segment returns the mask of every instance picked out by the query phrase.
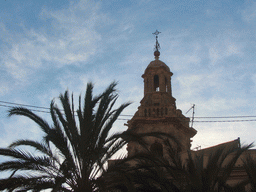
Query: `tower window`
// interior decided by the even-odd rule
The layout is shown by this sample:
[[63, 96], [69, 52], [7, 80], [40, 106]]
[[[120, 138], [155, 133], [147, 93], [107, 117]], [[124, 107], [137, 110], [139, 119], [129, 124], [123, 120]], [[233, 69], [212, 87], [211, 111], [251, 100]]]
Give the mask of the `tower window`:
[[145, 109], [144, 112], [144, 116], [147, 117], [147, 109]]
[[159, 91], [159, 77], [160, 76], [156, 75], [154, 77], [154, 89], [155, 91]]

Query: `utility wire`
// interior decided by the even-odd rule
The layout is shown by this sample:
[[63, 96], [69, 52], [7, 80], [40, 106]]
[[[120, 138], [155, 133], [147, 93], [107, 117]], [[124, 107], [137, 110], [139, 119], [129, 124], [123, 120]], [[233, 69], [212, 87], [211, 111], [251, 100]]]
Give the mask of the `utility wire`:
[[[51, 113], [48, 111], [38, 110], [34, 109], [30, 109], [31, 111], [40, 112], [47, 113]], [[10, 108], [14, 107], [12, 106], [11, 106], [0, 104], [0, 106]], [[24, 106], [24, 105], [23, 104], [23, 106]], [[26, 106], [27, 106], [27, 105], [26, 104]], [[38, 108], [39, 108], [39, 107], [38, 106]]]
[[[236, 122], [252, 122], [256, 121], [256, 119], [252, 119], [250, 120], [229, 120], [217, 121], [219, 120], [213, 121], [195, 121], [193, 122], [200, 123], [217, 123], [220, 122], [218, 123], [229, 122], [233, 123]], [[122, 119], [118, 118], [118, 120], [131, 120], [129, 119]], [[189, 122], [191, 121], [186, 121]]]
[[2, 101], [0, 101], [0, 103], [8, 104], [18, 106], [16, 105], [21, 106], [30, 107], [34, 108], [47, 109], [49, 110], [51, 108], [43, 107], [42, 107], [31, 105], [22, 104], [10, 102]]
[[217, 122], [244, 122], [248, 121], [248, 122], [252, 121], [256, 121], [256, 119], [253, 119], [249, 120], [230, 120], [216, 121], [218, 120], [214, 121], [193, 121], [195, 122], [199, 122], [199, 123], [203, 122], [204, 123]]
[[[2, 101], [0, 101], [0, 107], [5, 107], [10, 108], [20, 106], [31, 108], [33, 108], [29, 110], [31, 110], [32, 111], [46, 113], [51, 113], [48, 111], [44, 111], [46, 110], [50, 110], [50, 108], [37, 106], [33, 105], [22, 104], [18, 103]], [[256, 119], [246, 119], [248, 120], [243, 119], [241, 120], [210, 120], [212, 121], [205, 120], [195, 121], [193, 122], [202, 123], [209, 123], [214, 122], [212, 123], [221, 122], [251, 122], [256, 121]], [[216, 117], [195, 117], [193, 118], [202, 119], [224, 119], [245, 118], [256, 118], [256, 116], [220, 116]], [[127, 121], [131, 119], [121, 118], [116, 119], [118, 120], [122, 120]], [[131, 117], [134, 115], [122, 115], [122, 114], [120, 116], [127, 117]], [[44, 110], [37, 110], [39, 109], [46, 109]], [[32, 109], [34, 108], [36, 108], [36, 109]]]
[[196, 118], [205, 118], [203, 119], [212, 118], [256, 118], [256, 116], [218, 116], [220, 117], [216, 116], [218, 117], [193, 117]]

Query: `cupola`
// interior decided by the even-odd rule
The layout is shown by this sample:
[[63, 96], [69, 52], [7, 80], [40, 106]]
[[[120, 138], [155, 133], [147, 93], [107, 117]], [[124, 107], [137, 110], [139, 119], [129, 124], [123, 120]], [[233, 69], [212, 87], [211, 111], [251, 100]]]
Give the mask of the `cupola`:
[[[144, 96], [141, 101], [137, 111], [132, 118], [132, 119], [127, 122], [128, 129], [132, 130], [137, 133], [161, 132], [173, 135], [180, 141], [181, 145], [181, 151], [187, 151], [191, 146], [191, 138], [195, 135], [197, 131], [191, 127], [189, 127], [189, 118], [185, 117], [182, 113], [182, 111], [176, 108], [176, 99], [172, 95], [171, 82], [171, 78], [173, 74], [170, 69], [163, 61], [159, 60], [160, 54], [160, 46], [158, 42], [158, 35], [160, 32], [156, 31], [153, 35], [156, 35], [156, 41], [154, 55], [155, 59], [149, 63], [144, 72], [142, 76], [144, 80]], [[158, 155], [164, 155], [166, 151], [163, 141], [153, 138], [149, 139], [150, 145], [149, 151], [150, 150]], [[130, 142], [127, 149], [128, 151], [128, 156], [133, 155], [141, 151], [141, 147], [135, 143]], [[156, 153], [157, 150], [160, 153]]]

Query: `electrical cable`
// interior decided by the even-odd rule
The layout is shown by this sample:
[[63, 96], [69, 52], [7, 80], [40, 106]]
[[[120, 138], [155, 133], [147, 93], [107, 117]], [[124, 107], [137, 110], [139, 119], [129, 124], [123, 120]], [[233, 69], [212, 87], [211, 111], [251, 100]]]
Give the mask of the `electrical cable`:
[[50, 108], [45, 107], [41, 107], [37, 106], [24, 104], [14, 103], [12, 102], [0, 101], [0, 103], [3, 103], [13, 105], [14, 105], [18, 106], [16, 105], [21, 106], [30, 107], [35, 108], [48, 109], [49, 111]]
[[[44, 111], [40, 110], [30, 109], [31, 111], [40, 112], [47, 113], [51, 113], [48, 111]], [[0, 104], [0, 106], [10, 108], [14, 107], [12, 106], [11, 106]], [[24, 106], [24, 105], [23, 104], [23, 106]], [[38, 106], [38, 108], [39, 108], [39, 107]]]
[[[50, 110], [50, 108], [37, 106], [33, 105], [22, 104], [18, 103], [2, 101], [0, 101], [0, 107], [4, 107], [11, 108], [17, 106], [23, 106], [29, 108], [33, 108], [29, 110], [31, 110], [32, 111], [46, 113], [50, 113], [49, 111], [39, 110], [38, 109], [43, 109]], [[242, 119], [240, 120], [210, 120], [212, 121], [205, 120], [199, 121], [195, 121], [193, 122], [202, 123], [216, 123], [221, 122], [219, 123], [226, 122], [252, 122], [256, 121], [256, 119]], [[256, 118], [256, 116], [252, 115], [253, 116], [226, 116], [208, 117], [193, 117], [196, 119], [222, 119], [227, 118], [225, 119], [243, 118]], [[127, 121], [131, 119], [121, 118], [116, 119], [118, 120], [122, 120]], [[131, 117], [134, 115], [122, 115], [122, 114], [120, 116], [127, 117]], [[38, 108], [36, 109], [32, 109], [34, 108]], [[183, 118], [182, 116], [181, 118]], [[4, 104], [1, 104], [2, 103]]]

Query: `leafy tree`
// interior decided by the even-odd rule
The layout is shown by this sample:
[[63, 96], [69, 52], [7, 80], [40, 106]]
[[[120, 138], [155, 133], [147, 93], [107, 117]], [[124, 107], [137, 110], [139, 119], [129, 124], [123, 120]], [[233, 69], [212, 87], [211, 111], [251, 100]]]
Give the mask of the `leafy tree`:
[[[115, 88], [117, 83], [112, 83], [103, 93], [98, 96], [93, 97], [93, 85], [88, 82], [86, 92], [83, 103], [80, 95], [79, 100], [79, 107], [75, 114], [74, 107], [73, 94], [71, 100], [67, 91], [59, 97], [62, 107], [60, 110], [53, 100], [50, 106], [50, 112], [53, 124], [49, 125], [46, 121], [28, 109], [18, 107], [12, 108], [9, 112], [9, 116], [17, 115], [24, 116], [30, 119], [36, 123], [44, 133], [42, 142], [30, 140], [19, 140], [14, 142], [7, 148], [0, 148], [0, 155], [8, 157], [10, 159], [0, 164], [0, 171], [10, 171], [10, 176], [0, 180], [0, 190], [14, 191], [25, 191], [29, 190], [36, 191], [40, 191], [46, 189], [51, 189], [51, 191], [65, 191], [84, 192], [97, 191], [100, 187], [97, 178], [101, 173], [105, 171], [105, 164], [115, 153], [125, 145], [129, 136], [128, 132], [114, 134], [110, 137], [109, 133], [114, 123], [120, 114], [130, 103], [123, 104], [115, 110], [113, 107], [118, 97]], [[36, 150], [36, 153], [27, 151], [22, 147], [29, 147]]]

